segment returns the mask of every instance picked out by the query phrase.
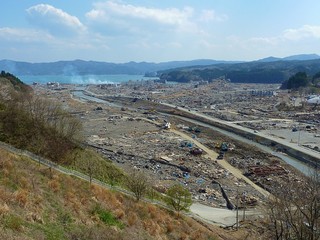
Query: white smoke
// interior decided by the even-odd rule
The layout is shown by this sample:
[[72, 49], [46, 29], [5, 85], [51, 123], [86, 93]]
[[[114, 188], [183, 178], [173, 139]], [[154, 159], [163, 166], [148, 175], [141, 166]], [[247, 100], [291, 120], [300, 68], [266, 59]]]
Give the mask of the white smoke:
[[72, 84], [115, 84], [119, 83], [119, 82], [106, 79], [108, 77], [104, 76], [98, 76], [100, 75], [95, 76], [89, 75], [90, 76], [73, 75], [72, 77], [71, 75], [70, 82]]

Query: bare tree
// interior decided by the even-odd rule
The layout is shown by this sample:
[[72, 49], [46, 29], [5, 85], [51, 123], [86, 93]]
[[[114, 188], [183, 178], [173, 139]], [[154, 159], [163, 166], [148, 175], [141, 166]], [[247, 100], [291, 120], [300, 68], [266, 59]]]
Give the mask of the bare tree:
[[139, 201], [147, 192], [150, 185], [148, 177], [140, 170], [132, 170], [128, 175], [126, 181], [126, 185], [130, 191], [132, 191], [135, 196], [136, 200]]
[[106, 179], [111, 186], [113, 187], [117, 184], [122, 181], [123, 173], [118, 169], [116, 167], [112, 167], [110, 166], [104, 171], [106, 176]]
[[267, 204], [266, 213], [268, 217], [268, 227], [274, 239], [281, 240], [297, 239], [300, 240], [320, 240], [320, 176], [319, 172], [315, 171], [312, 176], [308, 177], [305, 181], [301, 182], [297, 181], [288, 181], [274, 192], [274, 197], [270, 198]]

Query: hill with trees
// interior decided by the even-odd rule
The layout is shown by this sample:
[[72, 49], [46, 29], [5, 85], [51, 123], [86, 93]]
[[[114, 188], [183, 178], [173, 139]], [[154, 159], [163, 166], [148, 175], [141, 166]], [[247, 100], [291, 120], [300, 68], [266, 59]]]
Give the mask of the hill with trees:
[[96, 75], [119, 74], [140, 75], [149, 74], [153, 74], [161, 70], [190, 66], [201, 66], [222, 63], [236, 63], [234, 62], [212, 60], [208, 60], [202, 59], [204, 60], [178, 61], [174, 61], [158, 63], [144, 62], [113, 63], [109, 62], [85, 61], [81, 60], [52, 62], [48, 63], [36, 63], [22, 62], [7, 60], [0, 60], [0, 69], [11, 72], [16, 75], [87, 75]]
[[[79, 60], [50, 62], [46, 63], [35, 63], [7, 60], [0, 60], [0, 69], [9, 72], [18, 76], [25, 75], [97, 75], [120, 74], [126, 74], [154, 76], [159, 72], [179, 68], [185, 68], [198, 69], [201, 75], [201, 79], [206, 80], [210, 80], [214, 77], [228, 74], [232, 74], [228, 78], [235, 78], [235, 81], [243, 81], [249, 75], [245, 75], [245, 71], [251, 71], [251, 75], [257, 80], [261, 77], [265, 79], [270, 75], [276, 79], [272, 81], [280, 81], [283, 73], [283, 68], [287, 68], [287, 63], [297, 61], [303, 62], [307, 60], [319, 60], [320, 56], [313, 54], [302, 54], [283, 58], [271, 57], [252, 62], [238, 61], [229, 61], [206, 59], [201, 59], [186, 61], [172, 61], [156, 63], [152, 62], [137, 62], [117, 63]], [[198, 76], [199, 72], [192, 74], [189, 71], [185, 78], [181, 76], [179, 81], [187, 81], [192, 79], [192, 75]], [[275, 63], [270, 66], [264, 66], [264, 63]]]
[[281, 88], [282, 89], [289, 89], [296, 90], [304, 88], [308, 88], [310, 93], [319, 93], [320, 91], [320, 72], [317, 73], [312, 76], [308, 76], [306, 72], [297, 72], [297, 73], [293, 75], [287, 80], [282, 83]]
[[160, 78], [169, 81], [181, 82], [200, 81], [213, 81], [218, 78], [223, 77], [235, 83], [276, 83], [280, 84], [289, 78], [289, 77], [298, 72], [305, 72], [309, 75], [313, 75], [320, 71], [320, 59], [314, 60], [298, 61], [286, 60], [261, 62], [260, 61], [232, 64], [219, 64], [203, 67], [193, 67], [176, 69], [159, 72]]
[[20, 92], [25, 93], [33, 91], [31, 90], [33, 89], [29, 86], [25, 84], [18, 78], [12, 74], [4, 71], [1, 71], [0, 76], [0, 83], [1, 95], [4, 97], [5, 94], [7, 94], [15, 92]]
[[2, 92], [0, 99], [0, 140], [20, 148], [28, 150], [57, 162], [62, 160], [70, 152], [77, 147], [77, 142], [81, 129], [81, 125], [79, 121], [72, 117], [59, 105], [44, 98], [34, 95], [30, 87], [24, 84], [17, 78], [11, 74], [2, 72], [0, 80], [5, 83], [0, 85], [1, 88], [5, 87], [6, 93]]

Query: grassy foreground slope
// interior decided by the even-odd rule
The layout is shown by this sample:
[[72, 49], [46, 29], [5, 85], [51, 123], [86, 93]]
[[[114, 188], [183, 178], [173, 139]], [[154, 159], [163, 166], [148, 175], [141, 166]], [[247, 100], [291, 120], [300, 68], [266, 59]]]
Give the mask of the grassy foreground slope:
[[54, 171], [50, 172], [47, 167], [40, 166], [26, 157], [17, 156], [0, 149], [0, 239], [131, 239], [217, 239], [242, 239], [243, 235], [238, 232], [236, 238], [229, 233], [215, 227], [206, 228], [191, 218], [181, 217], [153, 205], [135, 201], [129, 197], [80, 180]]

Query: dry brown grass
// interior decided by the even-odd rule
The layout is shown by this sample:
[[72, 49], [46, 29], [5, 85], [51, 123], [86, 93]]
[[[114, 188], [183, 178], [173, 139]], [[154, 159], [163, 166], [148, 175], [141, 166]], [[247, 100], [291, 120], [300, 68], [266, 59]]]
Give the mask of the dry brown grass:
[[183, 232], [180, 234], [179, 240], [187, 240], [188, 238], [188, 234]]
[[11, 160], [12, 155], [7, 154], [2, 151], [4, 150], [1, 150], [0, 153], [1, 154], [0, 161], [0, 167], [1, 175], [5, 177], [9, 177], [10, 173], [13, 171], [14, 167], [14, 166]]
[[130, 211], [127, 216], [127, 222], [129, 226], [132, 226], [136, 224], [138, 219], [138, 217], [136, 213], [131, 211]]
[[204, 239], [203, 233], [202, 233], [200, 229], [197, 229], [193, 231], [190, 235], [190, 239], [193, 240], [200, 240]]
[[27, 190], [23, 189], [18, 189], [20, 190], [15, 191], [13, 195], [14, 196], [14, 200], [17, 202], [18, 202], [19, 205], [23, 207], [26, 207], [27, 204], [29, 199], [29, 192]]
[[43, 197], [40, 195], [35, 195], [33, 199], [33, 204], [39, 206], [40, 206], [43, 201]]
[[120, 204], [124, 203], [125, 198], [124, 197], [122, 194], [118, 193], [116, 193], [116, 195], [118, 202], [122, 203]]
[[169, 233], [173, 232], [173, 231], [175, 227], [175, 226], [172, 221], [168, 221], [170, 222], [167, 222], [166, 227], [166, 232]]
[[107, 194], [106, 197], [105, 201], [109, 206], [109, 208], [116, 209], [122, 209], [123, 204], [120, 202], [115, 194]]
[[56, 179], [54, 178], [48, 182], [48, 185], [54, 193], [57, 193], [60, 189], [60, 184], [59, 179]]
[[26, 220], [29, 222], [37, 222], [43, 224], [44, 222], [43, 218], [42, 218], [41, 214], [30, 212], [26, 214]]
[[99, 201], [100, 200], [104, 200], [106, 196], [107, 192], [106, 194], [105, 188], [104, 190], [102, 187], [95, 184], [91, 184], [90, 188], [93, 196]]
[[15, 155], [11, 154], [6, 151], [2, 149], [0, 149], [0, 156], [1, 154], [0, 163], [0, 170], [6, 169], [11, 170], [13, 167], [14, 166], [12, 160], [13, 160], [17, 157]]
[[65, 198], [66, 203], [73, 202], [75, 200], [76, 196], [76, 194], [74, 190], [70, 190], [66, 192], [64, 196], [64, 200]]
[[24, 189], [31, 189], [31, 185], [29, 179], [27, 177], [23, 176], [21, 176], [18, 181], [19, 181], [19, 186]]
[[7, 190], [2, 186], [0, 186], [0, 202], [7, 203], [9, 203], [12, 197], [12, 193]]
[[9, 206], [5, 203], [4, 204], [0, 204], [0, 216], [8, 214], [10, 211], [10, 210]]
[[8, 169], [4, 169], [2, 170], [2, 174], [4, 177], [8, 177], [10, 172]]
[[82, 204], [78, 196], [74, 191], [75, 190], [71, 190], [71, 191], [66, 193], [64, 197], [64, 203], [66, 207], [67, 205], [69, 209], [77, 213], [80, 213], [81, 210], [79, 209], [82, 209]]
[[[4, 162], [0, 154], [0, 216], [4, 216], [12, 214], [19, 216], [22, 221], [28, 221], [31, 225], [25, 226], [17, 231], [10, 229], [11, 232], [5, 232], [6, 239], [29, 239], [25, 234], [29, 231], [29, 237], [34, 230], [37, 234], [37, 239], [46, 239], [45, 231], [38, 230], [51, 223], [55, 226], [62, 221], [67, 221], [71, 219], [73, 226], [78, 226], [73, 234], [76, 236], [82, 236], [95, 237], [87, 239], [102, 239], [106, 236], [114, 233], [113, 239], [135, 240], [142, 239], [157, 239], [161, 240], [172, 239], [187, 239], [193, 240], [210, 239], [209, 236], [215, 236], [211, 239], [222, 240], [229, 240], [242, 239], [230, 235], [223, 230], [212, 227], [216, 232], [213, 233], [192, 219], [177, 216], [165, 210], [151, 204], [140, 202], [135, 202], [132, 198], [101, 187], [94, 184], [90, 185], [86, 182], [52, 171], [52, 176], [48, 168], [35, 164], [24, 158], [17, 158], [12, 155], [7, 155]], [[97, 204], [107, 211], [112, 213], [114, 217], [124, 224], [124, 229], [118, 229], [115, 227], [110, 227], [102, 223], [97, 214], [93, 214], [92, 210]], [[43, 227], [35, 229], [27, 230], [33, 224], [35, 225], [39, 224]], [[64, 225], [59, 231], [66, 231], [68, 225]], [[14, 180], [13, 176], [19, 172], [19, 178]], [[107, 234], [103, 236], [94, 234], [95, 230], [96, 232]], [[27, 177], [32, 175], [32, 181]], [[6, 171], [7, 177], [2, 174]], [[0, 228], [3, 227], [0, 219]], [[31, 182], [34, 187], [30, 188]], [[215, 237], [219, 235], [224, 237]], [[69, 215], [69, 219], [65, 217]]]
[[158, 214], [159, 216], [159, 211], [157, 211], [158, 209], [156, 206], [148, 204], [147, 208], [149, 213], [152, 219], [153, 217], [153, 219], [157, 218]]
[[123, 219], [125, 216], [125, 212], [121, 209], [116, 209], [113, 213], [117, 219]]
[[150, 219], [143, 221], [143, 225], [145, 230], [152, 236], [158, 236], [161, 231], [161, 227], [155, 222], [151, 219]]

